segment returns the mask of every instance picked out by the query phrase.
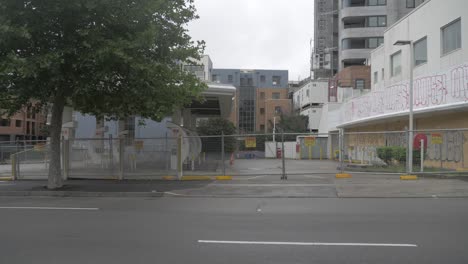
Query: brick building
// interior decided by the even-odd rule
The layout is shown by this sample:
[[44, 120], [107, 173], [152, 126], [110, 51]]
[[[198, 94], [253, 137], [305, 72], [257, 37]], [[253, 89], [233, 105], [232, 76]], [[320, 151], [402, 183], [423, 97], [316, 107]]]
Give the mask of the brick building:
[[46, 115], [41, 111], [37, 112], [31, 108], [27, 108], [29, 109], [24, 109], [9, 118], [5, 116], [1, 118], [0, 123], [0, 141], [6, 141], [29, 140], [40, 140], [45, 139], [44, 132], [43, 130], [45, 126], [46, 122]]

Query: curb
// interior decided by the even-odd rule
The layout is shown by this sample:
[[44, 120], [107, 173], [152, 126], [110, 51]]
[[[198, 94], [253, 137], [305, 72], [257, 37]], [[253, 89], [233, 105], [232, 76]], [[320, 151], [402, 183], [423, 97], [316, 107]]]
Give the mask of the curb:
[[0, 177], [0, 181], [13, 181], [14, 180], [13, 177]]
[[352, 178], [351, 174], [345, 173], [339, 173], [334, 176], [338, 179], [351, 178]]
[[416, 175], [401, 175], [400, 178], [400, 180], [418, 180], [418, 176]]
[[0, 192], [0, 197], [6, 197], [10, 196], [15, 197], [25, 196], [40, 197], [163, 197], [165, 193], [159, 192], [91, 192], [69, 191], [7, 191], [5, 192]]

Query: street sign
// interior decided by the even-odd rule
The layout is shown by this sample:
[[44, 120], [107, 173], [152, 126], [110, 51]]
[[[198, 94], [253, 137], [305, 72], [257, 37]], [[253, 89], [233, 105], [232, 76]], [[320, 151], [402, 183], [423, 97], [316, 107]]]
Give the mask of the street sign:
[[443, 143], [443, 139], [442, 134], [438, 133], [432, 133], [431, 136], [431, 144], [438, 145], [442, 144]]
[[245, 140], [245, 147], [248, 148], [256, 148], [256, 137], [246, 137]]
[[304, 141], [305, 146], [315, 146], [316, 144], [316, 137], [306, 137], [305, 136]]

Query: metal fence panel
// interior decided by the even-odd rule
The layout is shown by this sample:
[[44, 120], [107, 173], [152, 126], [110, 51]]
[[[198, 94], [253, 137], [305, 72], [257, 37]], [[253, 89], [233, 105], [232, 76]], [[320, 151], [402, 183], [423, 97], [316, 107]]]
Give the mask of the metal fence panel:
[[167, 137], [162, 138], [155, 138], [127, 139], [122, 141], [123, 161], [123, 177], [127, 179], [148, 178], [155, 176], [177, 176], [177, 138]]

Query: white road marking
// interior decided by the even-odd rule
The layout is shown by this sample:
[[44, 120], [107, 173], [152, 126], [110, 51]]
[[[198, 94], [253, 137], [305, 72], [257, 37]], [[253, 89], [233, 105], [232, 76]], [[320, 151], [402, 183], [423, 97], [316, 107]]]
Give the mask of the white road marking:
[[35, 210], [85, 210], [90, 211], [99, 210], [99, 208], [86, 208], [68, 207], [0, 207], [0, 209], [16, 209]]
[[330, 186], [334, 186], [334, 184], [235, 184], [228, 183], [224, 184], [212, 184], [209, 186], [221, 186], [240, 187], [317, 187]]
[[211, 240], [198, 240], [198, 243], [219, 244], [233, 244], [256, 245], [282, 245], [305, 246], [350, 246], [373, 247], [419, 247], [415, 244], [401, 244], [379, 243], [336, 243], [314, 242], [278, 242], [256, 241], [233, 241]]

